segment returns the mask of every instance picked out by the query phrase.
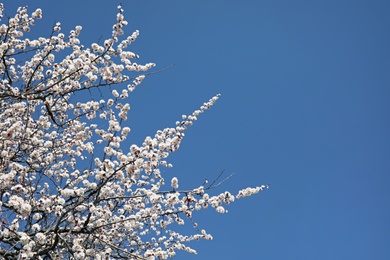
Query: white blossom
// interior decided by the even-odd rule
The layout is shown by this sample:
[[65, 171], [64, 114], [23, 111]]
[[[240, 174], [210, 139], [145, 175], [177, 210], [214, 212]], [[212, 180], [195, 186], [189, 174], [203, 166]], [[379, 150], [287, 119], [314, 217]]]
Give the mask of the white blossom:
[[46, 237], [43, 233], [39, 232], [34, 236], [37, 238], [39, 244], [45, 244], [46, 242]]
[[119, 95], [118, 91], [116, 90], [112, 90], [112, 93], [114, 97], [118, 97]]
[[218, 206], [216, 209], [217, 212], [220, 213], [225, 213], [225, 209], [221, 206]]
[[173, 189], [177, 189], [179, 187], [178, 183], [178, 179], [175, 177], [171, 179], [171, 186]]

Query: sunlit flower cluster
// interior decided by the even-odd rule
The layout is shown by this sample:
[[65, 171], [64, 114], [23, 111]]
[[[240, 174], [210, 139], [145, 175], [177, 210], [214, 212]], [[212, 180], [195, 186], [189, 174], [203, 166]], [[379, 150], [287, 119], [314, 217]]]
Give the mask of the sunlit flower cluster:
[[[212, 236], [198, 227], [192, 216], [194, 211], [211, 208], [220, 213], [227, 213], [225, 207], [239, 198], [252, 195], [268, 187], [246, 188], [233, 195], [227, 191], [214, 196], [207, 192], [220, 185], [202, 185], [191, 190], [179, 190], [179, 178], [172, 177], [165, 182], [161, 169], [173, 167], [166, 159], [170, 154], [178, 149], [188, 127], [192, 125], [202, 113], [214, 105], [220, 94], [213, 97], [190, 115], [183, 115], [174, 127], [158, 130], [154, 136], [147, 136], [142, 144], [128, 144], [127, 138], [131, 131], [127, 123], [128, 113], [131, 107], [128, 101], [129, 93], [135, 90], [148, 74], [148, 70], [154, 67], [154, 63], [141, 64], [134, 61], [141, 57], [127, 49], [139, 36], [138, 30], [124, 38], [124, 27], [128, 24], [124, 17], [122, 7], [118, 5], [118, 14], [110, 37], [87, 47], [83, 46], [79, 38], [83, 27], [77, 26], [67, 34], [61, 32], [61, 23], [56, 23], [49, 38], [30, 39], [25, 36], [43, 15], [42, 9], [38, 9], [29, 14], [27, 7], [20, 7], [14, 17], [9, 17], [6, 23], [0, 25], [0, 149], [0, 259], [167, 259], [175, 256], [179, 249], [193, 254], [197, 252], [188, 246], [188, 242], [202, 239], [211, 240]], [[179, 233], [176, 227], [187, 223], [194, 226], [194, 234], [186, 236]], [[4, 5], [0, 3], [0, 19], [4, 17]]]

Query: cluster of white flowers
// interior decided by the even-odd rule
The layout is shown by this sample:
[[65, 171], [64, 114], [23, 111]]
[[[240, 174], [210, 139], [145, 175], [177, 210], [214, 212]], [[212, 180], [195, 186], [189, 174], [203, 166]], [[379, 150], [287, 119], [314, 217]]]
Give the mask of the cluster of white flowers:
[[[30, 16], [26, 7], [22, 7], [0, 27], [0, 259], [108, 259], [112, 258], [141, 259], [167, 259], [174, 256], [178, 250], [196, 253], [187, 243], [201, 239], [211, 240], [212, 236], [199, 228], [192, 218], [192, 212], [210, 207], [221, 213], [227, 213], [225, 206], [239, 198], [251, 195], [269, 187], [265, 186], [241, 190], [236, 197], [227, 191], [212, 197], [207, 192], [217, 186], [200, 186], [190, 190], [179, 190], [178, 177], [171, 178], [171, 185], [166, 185], [161, 172], [161, 167], [173, 167], [166, 160], [169, 154], [179, 149], [184, 133], [197, 119], [199, 115], [214, 105], [220, 94], [214, 96], [191, 114], [182, 116], [182, 121], [176, 122], [176, 126], [157, 131], [155, 135], [146, 137], [141, 145], [129, 145], [125, 142], [131, 130], [126, 121], [130, 106], [126, 101], [129, 95], [145, 78], [145, 74], [136, 75], [141, 71], [148, 71], [155, 63], [140, 64], [133, 62], [140, 57], [126, 48], [139, 36], [138, 30], [120, 42], [126, 22], [120, 5], [111, 37], [102, 41], [103, 45], [94, 42], [89, 49], [80, 44], [79, 36], [83, 27], [77, 26], [67, 36], [61, 32], [61, 23], [56, 23], [49, 38], [42, 37], [32, 40], [24, 37], [38, 19], [42, 18], [42, 9], [37, 9]], [[186, 224], [188, 219], [195, 228], [195, 235], [184, 236], [174, 230], [176, 226]], [[4, 6], [0, 3], [0, 18], [3, 17]], [[76, 96], [78, 92], [86, 94], [81, 100]]]

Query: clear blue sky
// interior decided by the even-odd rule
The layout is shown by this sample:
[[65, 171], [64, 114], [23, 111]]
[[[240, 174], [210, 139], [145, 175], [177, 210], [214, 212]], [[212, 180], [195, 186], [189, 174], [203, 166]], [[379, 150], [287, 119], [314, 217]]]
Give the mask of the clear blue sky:
[[[236, 172], [235, 176], [218, 191], [229, 190], [235, 191], [251, 185], [272, 184], [271, 189], [251, 198], [239, 200], [229, 207], [229, 214], [221, 215], [209, 210], [195, 215], [204, 228], [214, 235], [214, 240], [194, 244], [199, 256], [180, 254], [177, 259], [265, 259], [269, 260], [292, 259], [341, 260], [390, 259], [390, 59], [390, 2], [386, 0], [345, 0], [331, 1], [277, 0], [145, 1], [122, 0], [129, 25], [127, 33], [139, 28], [141, 34], [131, 49], [139, 54], [143, 62], [155, 61], [160, 69], [175, 63], [176, 67], [147, 78], [131, 97], [132, 110], [129, 123], [133, 130], [130, 139], [138, 143], [158, 129], [173, 125], [183, 113], [190, 113], [214, 94], [221, 93], [221, 98], [212, 110], [200, 117], [196, 125], [188, 131], [180, 150], [169, 158], [175, 168], [164, 171], [167, 177], [178, 176], [182, 187], [200, 185], [205, 178], [213, 179], [225, 168], [227, 173]], [[55, 21], [61, 21], [66, 32], [77, 25], [84, 25], [81, 39], [90, 44], [102, 35], [109, 35], [119, 1], [90, 0], [18, 1], [5, 1], [7, 13], [12, 14], [19, 3], [27, 3], [32, 7], [41, 6], [45, 18], [36, 25], [41, 34], [48, 35]]]

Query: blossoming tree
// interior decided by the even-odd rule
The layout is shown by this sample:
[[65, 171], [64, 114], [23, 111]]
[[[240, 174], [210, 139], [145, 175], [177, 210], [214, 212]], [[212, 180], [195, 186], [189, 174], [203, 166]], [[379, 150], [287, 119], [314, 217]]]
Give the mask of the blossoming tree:
[[[126, 121], [130, 106], [126, 101], [130, 93], [139, 85], [155, 64], [149, 63], [141, 65], [134, 61], [140, 57], [126, 48], [138, 37], [138, 30], [124, 38], [123, 29], [127, 24], [120, 5], [111, 37], [88, 47], [82, 45], [78, 37], [83, 27], [78, 26], [67, 35], [62, 33], [60, 22], [54, 26], [49, 37], [30, 39], [25, 36], [38, 19], [42, 18], [42, 11], [38, 9], [30, 14], [25, 6], [18, 8], [16, 15], [8, 18], [0, 27], [0, 248], [0, 259], [164, 259], [174, 257], [178, 249], [196, 253], [186, 242], [213, 238], [205, 230], [201, 230], [192, 218], [193, 211], [210, 207], [221, 213], [225, 212], [224, 206], [239, 198], [251, 195], [269, 186], [242, 189], [236, 196], [227, 191], [213, 196], [208, 194], [217, 184], [195, 187], [191, 190], [180, 190], [176, 176], [167, 182], [159, 171], [163, 167], [172, 167], [166, 160], [169, 154], [178, 149], [186, 131], [200, 115], [216, 102], [219, 95], [213, 97], [190, 115], [184, 117], [173, 127], [160, 130], [152, 137], [148, 136], [140, 146], [134, 144], [130, 146], [124, 143], [130, 131]], [[194, 226], [194, 235], [184, 236], [177, 231], [177, 226], [188, 222]], [[4, 5], [0, 3], [0, 15], [4, 21]]]

